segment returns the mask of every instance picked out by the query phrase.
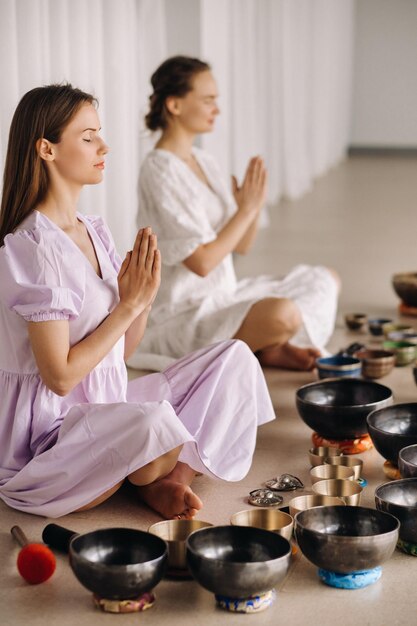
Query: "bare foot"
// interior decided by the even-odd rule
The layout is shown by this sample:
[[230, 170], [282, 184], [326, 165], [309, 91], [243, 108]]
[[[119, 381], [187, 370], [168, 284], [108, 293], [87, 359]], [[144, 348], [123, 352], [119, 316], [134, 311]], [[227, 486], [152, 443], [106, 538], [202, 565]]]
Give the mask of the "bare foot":
[[259, 351], [258, 356], [260, 363], [265, 366], [294, 370], [311, 371], [315, 366], [315, 359], [321, 356], [321, 352], [315, 348], [299, 348], [288, 343], [275, 346]]
[[137, 487], [141, 499], [165, 518], [170, 519], [174, 518], [181, 519], [192, 519], [203, 506], [202, 502], [198, 496], [192, 491], [189, 485], [175, 481], [170, 478], [166, 477], [145, 486]]

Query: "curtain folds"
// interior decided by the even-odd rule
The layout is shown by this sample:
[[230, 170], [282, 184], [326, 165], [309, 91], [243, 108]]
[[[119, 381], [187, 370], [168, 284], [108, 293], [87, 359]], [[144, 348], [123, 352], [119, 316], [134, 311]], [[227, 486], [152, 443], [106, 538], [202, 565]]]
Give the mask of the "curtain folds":
[[[212, 62], [214, 72], [219, 84], [222, 119], [215, 135], [203, 137], [203, 146], [214, 153], [228, 172], [242, 176], [249, 157], [258, 153], [265, 156], [269, 171], [270, 189], [270, 202], [274, 203], [283, 195], [295, 199], [309, 190], [314, 179], [334, 165], [344, 156], [349, 140], [355, 0], [261, 0], [202, 0], [203, 9], [202, 30], [202, 56]], [[224, 128], [228, 129], [226, 144], [222, 133]]]
[[[172, 54], [198, 54], [211, 63], [219, 86], [221, 112], [214, 133], [201, 137], [201, 144], [218, 158], [225, 173], [242, 177], [248, 160], [254, 154], [264, 154], [269, 172], [269, 201], [274, 204], [283, 194], [294, 199], [309, 190], [315, 177], [319, 176], [343, 158], [348, 142], [351, 94], [354, 0], [146, 0], [0, 0], [0, 74], [2, 78], [0, 105], [0, 164], [3, 168], [10, 120], [17, 102], [26, 91], [38, 85], [67, 81], [97, 96], [103, 136], [111, 148], [104, 183], [84, 190], [80, 205], [84, 212], [101, 214], [109, 224], [121, 253], [131, 247], [136, 226], [138, 173], [141, 161], [156, 139], [144, 131], [143, 117], [147, 110], [150, 75], [163, 59]], [[181, 17], [187, 6], [199, 15], [192, 34]], [[168, 1], [172, 18], [173, 4], [177, 3], [178, 21], [167, 20]], [[169, 42], [181, 42], [182, 49], [170, 49]], [[174, 28], [178, 30], [179, 37], [171, 37]]]

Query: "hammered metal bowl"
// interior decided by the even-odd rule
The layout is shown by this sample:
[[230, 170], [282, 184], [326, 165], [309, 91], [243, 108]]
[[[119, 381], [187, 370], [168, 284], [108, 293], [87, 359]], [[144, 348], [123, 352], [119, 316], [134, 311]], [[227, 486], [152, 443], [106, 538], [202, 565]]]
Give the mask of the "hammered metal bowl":
[[398, 404], [371, 412], [367, 418], [368, 430], [375, 447], [382, 456], [396, 466], [398, 463], [398, 455], [401, 449], [410, 445], [417, 444], [417, 403], [405, 403]]
[[318, 567], [329, 571], [341, 573], [348, 573], [372, 569], [379, 566], [391, 556], [395, 548], [398, 537], [399, 522], [395, 517], [388, 513], [369, 508], [348, 506], [344, 507], [327, 506], [307, 510], [297, 514], [295, 518], [295, 533], [298, 545], [305, 557]]
[[417, 547], [417, 478], [408, 478], [389, 482], [381, 485], [375, 490], [375, 501], [377, 509], [388, 512], [396, 517], [401, 522], [399, 533], [400, 539]]

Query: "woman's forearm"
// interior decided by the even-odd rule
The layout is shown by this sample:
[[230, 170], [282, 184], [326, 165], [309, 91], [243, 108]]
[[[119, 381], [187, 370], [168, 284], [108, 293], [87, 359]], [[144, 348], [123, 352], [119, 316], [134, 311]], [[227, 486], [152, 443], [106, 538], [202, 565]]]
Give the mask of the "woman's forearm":
[[148, 307], [145, 311], [134, 320], [126, 332], [125, 337], [125, 346], [124, 355], [125, 361], [133, 354], [143, 337], [146, 328], [147, 322], [151, 307]]
[[62, 396], [66, 395], [90, 373], [111, 350], [120, 338], [124, 336], [128, 329], [137, 317], [137, 312], [124, 305], [119, 303], [104, 321], [93, 332], [78, 343], [70, 347], [69, 340], [69, 323], [65, 321], [29, 322], [29, 335], [32, 347], [41, 377], [46, 386], [55, 393]]
[[246, 234], [257, 217], [257, 210], [245, 211], [238, 210], [237, 212], [226, 224], [219, 232], [215, 240], [206, 244], [200, 245], [188, 258], [183, 261], [186, 267], [195, 273], [203, 277], [208, 275], [227, 255], [234, 251]]
[[246, 232], [236, 246], [233, 251], [239, 254], [246, 254], [250, 249], [255, 239], [258, 230], [259, 218], [259, 213], [255, 219], [254, 219], [252, 223], [248, 228]]

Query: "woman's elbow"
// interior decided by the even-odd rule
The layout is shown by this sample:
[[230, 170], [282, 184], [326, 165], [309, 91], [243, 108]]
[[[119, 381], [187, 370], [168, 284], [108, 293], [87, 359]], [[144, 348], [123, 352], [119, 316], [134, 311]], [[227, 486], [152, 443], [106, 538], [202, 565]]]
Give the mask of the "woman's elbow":
[[62, 397], [68, 395], [72, 390], [76, 386], [68, 380], [62, 379], [57, 377], [41, 376], [42, 381], [47, 388], [55, 394]]

